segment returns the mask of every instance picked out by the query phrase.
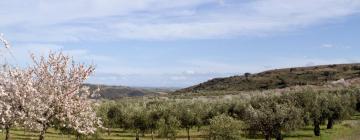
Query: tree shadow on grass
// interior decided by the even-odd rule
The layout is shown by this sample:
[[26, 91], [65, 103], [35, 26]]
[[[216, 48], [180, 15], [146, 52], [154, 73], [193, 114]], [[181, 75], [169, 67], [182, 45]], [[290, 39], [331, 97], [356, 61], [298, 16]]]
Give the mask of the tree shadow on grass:
[[10, 136], [10, 139], [21, 140], [33, 140], [37, 138], [38, 137], [31, 137], [27, 136], [23, 137], [16, 136], [12, 136], [11, 138]]
[[[46, 134], [61, 135], [63, 133], [48, 131], [50, 132], [46, 132]], [[65, 135], [64, 133], [63, 135]]]
[[25, 137], [38, 137], [38, 135], [32, 134], [27, 134], [13, 133], [15, 134], [10, 134], [14, 136]]
[[[312, 133], [308, 134], [294, 134], [286, 133], [287, 132], [283, 133], [283, 135], [284, 139], [289, 138], [309, 138], [315, 136]], [[258, 133], [254, 134], [250, 134], [252, 135], [246, 134], [241, 134], [241, 137], [247, 139], [263, 139], [265, 138], [261, 133]], [[305, 129], [301, 129], [299, 130], [304, 130], [308, 128], [303, 128]]]
[[263, 139], [264, 138], [263, 135], [258, 133], [259, 134], [250, 134], [252, 135], [246, 134], [241, 134], [241, 137], [248, 139]]
[[315, 135], [309, 134], [297, 134], [295, 135], [284, 135], [284, 138], [307, 138], [312, 137]]
[[[34, 138], [36, 139], [40, 136], [37, 134], [27, 134], [15, 133], [10, 135], [14, 136], [11, 138], [16, 139], [20, 138], [27, 139], [32, 139], [30, 138], [34, 139]], [[46, 132], [45, 137], [50, 138], [66, 138], [64, 137], [68, 138], [68, 136], [66, 135], [62, 135], [54, 133], [54, 135], [51, 135], [47, 133]]]
[[[114, 133], [126, 133], [126, 131], [124, 130], [112, 130], [109, 132]], [[104, 132], [106, 132], [105, 130]]]
[[136, 137], [134, 135], [130, 134], [116, 134], [113, 136], [126, 137]]

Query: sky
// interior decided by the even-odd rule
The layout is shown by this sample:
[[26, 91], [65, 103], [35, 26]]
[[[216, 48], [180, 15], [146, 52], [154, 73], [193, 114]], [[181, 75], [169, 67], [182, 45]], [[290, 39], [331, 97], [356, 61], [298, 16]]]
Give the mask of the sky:
[[355, 63], [360, 62], [360, 4], [360, 0], [212, 0], [78, 0], [0, 0], [0, 31], [11, 44], [11, 54], [2, 48], [0, 54], [2, 60], [19, 66], [25, 66], [30, 64], [29, 53], [43, 55], [52, 50], [60, 50], [73, 57], [76, 62], [96, 65], [96, 70], [87, 83], [146, 87], [185, 87], [200, 83], [216, 77], [223, 77], [235, 75], [241, 75], [246, 72], [255, 73], [270, 69], [340, 63]]

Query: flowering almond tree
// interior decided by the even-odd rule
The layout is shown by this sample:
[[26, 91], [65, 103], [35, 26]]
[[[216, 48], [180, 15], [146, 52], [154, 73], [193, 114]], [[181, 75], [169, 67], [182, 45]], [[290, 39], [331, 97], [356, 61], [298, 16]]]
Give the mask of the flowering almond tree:
[[28, 105], [29, 100], [31, 100], [31, 95], [34, 95], [35, 91], [33, 87], [31, 82], [32, 78], [31, 75], [31, 71], [22, 70], [18, 69], [10, 68], [4, 65], [3, 71], [0, 72], [0, 119], [1, 119], [0, 123], [6, 131], [6, 140], [10, 139], [9, 131], [12, 126], [22, 122], [26, 118], [25, 110]]
[[[31, 72], [29, 71], [12, 68], [7, 65], [3, 65], [0, 70], [0, 125], [5, 129], [6, 133], [5, 139], [7, 140], [10, 139], [10, 128], [23, 120], [25, 116], [24, 109], [27, 103], [26, 98], [27, 100], [28, 95], [24, 95], [34, 91], [32, 87], [31, 80]], [[0, 41], [7, 50], [10, 46], [7, 40], [5, 40], [2, 33], [0, 33]]]
[[48, 128], [57, 125], [74, 130], [79, 134], [85, 135], [94, 133], [97, 127], [101, 126], [101, 123], [92, 107], [92, 102], [88, 100], [90, 93], [89, 88], [83, 86], [83, 83], [94, 70], [94, 66], [86, 66], [82, 64], [77, 64], [69, 57], [60, 52], [61, 53], [56, 53], [50, 52], [47, 58], [41, 57], [38, 59], [32, 55], [32, 58], [34, 65], [30, 68], [33, 73], [33, 87], [35, 88], [36, 92], [35, 98], [31, 99], [31, 104], [27, 110], [27, 114], [30, 121], [36, 122], [38, 125], [31, 123], [32, 127], [37, 127], [40, 131], [39, 140], [43, 140], [46, 132]]

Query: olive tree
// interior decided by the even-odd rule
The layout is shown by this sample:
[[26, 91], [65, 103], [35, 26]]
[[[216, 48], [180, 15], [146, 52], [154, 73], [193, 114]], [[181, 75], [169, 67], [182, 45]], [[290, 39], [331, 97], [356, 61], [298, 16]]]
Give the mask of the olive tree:
[[240, 138], [240, 136], [241, 122], [225, 114], [220, 114], [222, 115], [215, 116], [214, 118], [210, 119], [210, 123], [208, 131], [209, 138], [213, 140], [236, 140]]
[[180, 127], [180, 122], [178, 118], [174, 109], [175, 107], [174, 103], [167, 103], [167, 105], [160, 108], [159, 109], [162, 113], [160, 120], [158, 122], [158, 130], [159, 136], [168, 138], [175, 139], [175, 137], [177, 133], [177, 129], [181, 128]]
[[237, 99], [239, 100], [232, 101], [228, 109], [228, 114], [233, 117], [238, 119], [243, 120], [245, 115], [248, 104], [248, 101], [244, 100], [243, 100]]
[[145, 104], [139, 103], [129, 103], [131, 104], [127, 104], [126, 107], [122, 108], [122, 109], [124, 116], [123, 120], [121, 125], [122, 125], [124, 129], [132, 130], [134, 131], [136, 136], [135, 135], [136, 140], [139, 140], [140, 138], [140, 133], [144, 134], [147, 129], [147, 121], [145, 108]]
[[222, 114], [228, 114], [229, 112], [229, 108], [231, 107], [231, 103], [220, 100], [217, 100], [213, 102], [208, 102], [206, 103], [206, 107], [204, 109], [205, 113], [203, 121], [205, 122], [202, 122], [206, 125], [210, 124], [210, 119], [211, 119], [216, 116]]
[[246, 115], [244, 121], [247, 126], [249, 131], [259, 131], [264, 135], [266, 140], [270, 140], [273, 135], [277, 140], [281, 140], [283, 139], [281, 131], [284, 130], [291, 130], [300, 126], [301, 122], [301, 109], [295, 106], [293, 102], [289, 100], [281, 100], [281, 97], [273, 96], [255, 96], [251, 99], [251, 103], [246, 110]]
[[187, 135], [188, 140], [190, 140], [190, 129], [195, 126], [199, 123], [198, 121], [196, 112], [195, 112], [193, 103], [192, 103], [189, 101], [184, 101], [179, 103], [178, 102], [176, 110], [177, 112], [178, 118], [180, 122], [181, 127], [186, 129]]
[[327, 120], [327, 128], [330, 129], [332, 128], [335, 121], [338, 121], [348, 116], [351, 111], [351, 104], [347, 102], [350, 101], [351, 97], [347, 95], [343, 94], [339, 94], [327, 91], [319, 91], [309, 90], [293, 94], [298, 105], [303, 108], [304, 112], [304, 117], [308, 118], [303, 120], [312, 122], [314, 128], [314, 136], [320, 136], [320, 125], [325, 123]]
[[152, 140], [154, 140], [154, 133], [157, 128], [158, 130], [158, 122], [161, 118], [163, 113], [160, 110], [163, 105], [164, 107], [164, 103], [162, 102], [151, 102], [149, 103], [148, 103], [146, 107], [147, 107], [147, 126], [150, 131]]
[[211, 108], [209, 106], [210, 102], [207, 102], [198, 101], [194, 102], [192, 106], [192, 110], [195, 114], [195, 120], [196, 124], [195, 124], [197, 128], [197, 131], [200, 131], [201, 126], [205, 125], [206, 121], [206, 115], [209, 111]]
[[121, 104], [119, 104], [111, 102], [104, 102], [106, 103], [102, 103], [97, 109], [97, 113], [98, 115], [101, 119], [103, 123], [103, 126], [107, 128], [106, 129], [109, 136], [112, 128], [120, 127], [122, 123], [123, 118], [123, 114], [121, 110], [122, 108]]
[[327, 96], [328, 103], [328, 107], [327, 120], [328, 118], [327, 125], [327, 129], [329, 129], [333, 128], [333, 125], [335, 121], [340, 121], [347, 117], [349, 117], [351, 112], [351, 105], [348, 101], [350, 100], [350, 96], [346, 95], [337, 94], [333, 93], [329, 93]]

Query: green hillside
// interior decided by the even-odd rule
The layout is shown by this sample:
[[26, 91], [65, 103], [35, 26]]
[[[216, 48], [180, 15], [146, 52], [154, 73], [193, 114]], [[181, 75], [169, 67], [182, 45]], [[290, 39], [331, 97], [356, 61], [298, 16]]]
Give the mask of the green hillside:
[[223, 78], [216, 78], [200, 84], [176, 91], [176, 93], [196, 92], [217, 91], [241, 91], [262, 90], [275, 89], [280, 88], [284, 88], [299, 85], [323, 85], [328, 82], [337, 80], [342, 79], [350, 79], [360, 77], [360, 63], [354, 64], [340, 64], [326, 65], [306, 67], [302, 67], [279, 69], [271, 70], [258, 73], [254, 74], [247, 73], [243, 75], [239, 76], [234, 76]]

